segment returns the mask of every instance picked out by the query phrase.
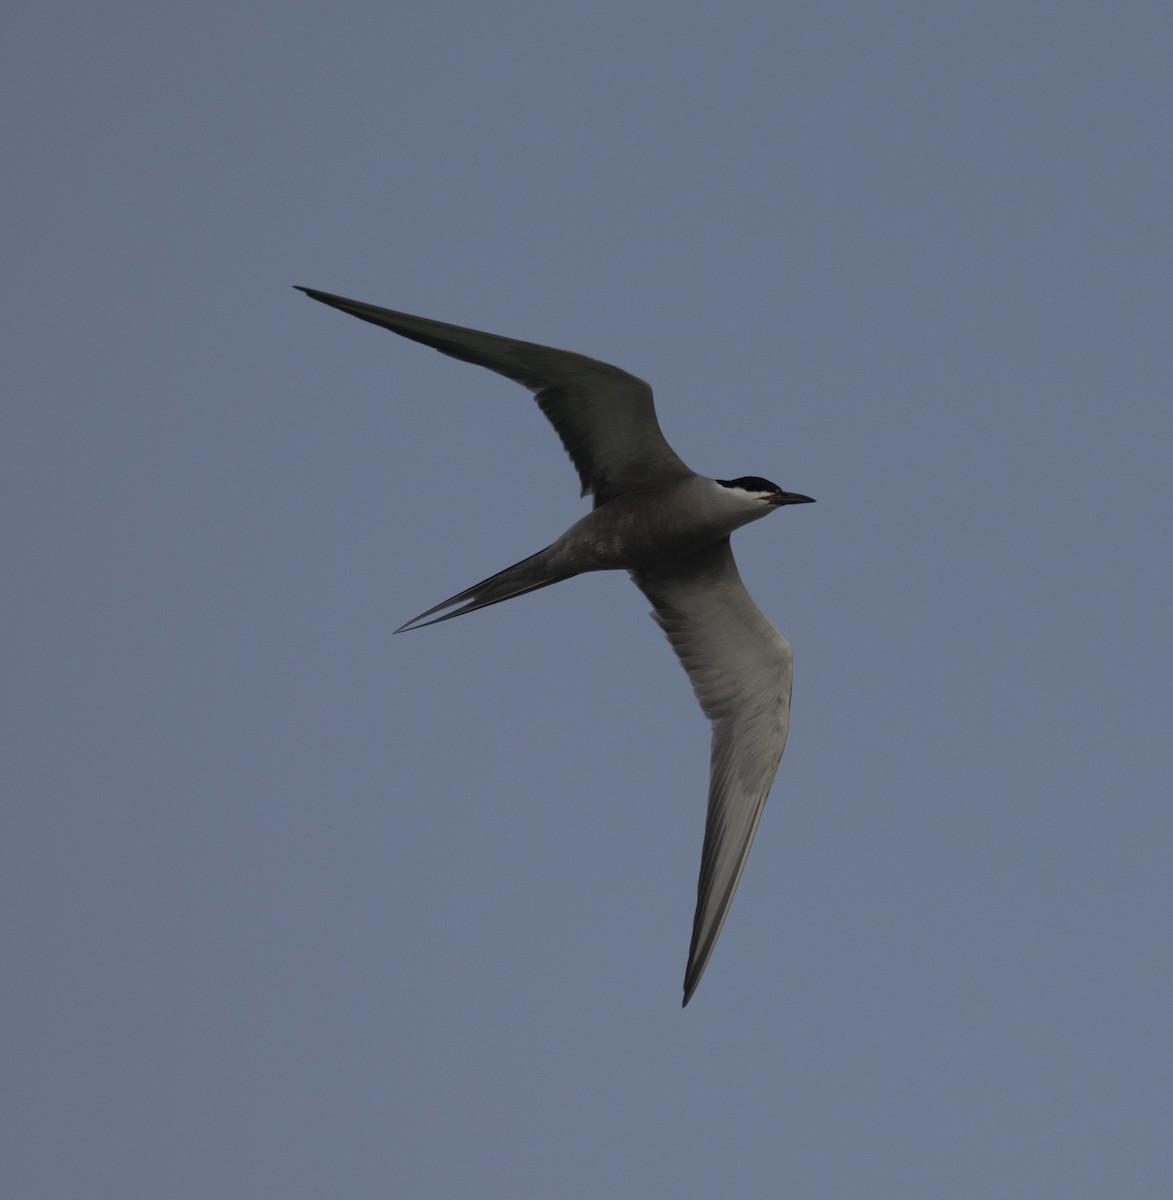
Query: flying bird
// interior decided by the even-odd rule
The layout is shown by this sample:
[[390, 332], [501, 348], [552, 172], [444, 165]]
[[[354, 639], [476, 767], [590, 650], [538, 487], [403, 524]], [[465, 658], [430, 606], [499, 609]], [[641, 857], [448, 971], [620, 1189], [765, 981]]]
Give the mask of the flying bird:
[[753, 602], [739, 575], [730, 546], [731, 532], [784, 506], [814, 502], [753, 474], [721, 481], [696, 474], [672, 450], [659, 427], [649, 384], [617, 367], [577, 354], [398, 312], [307, 288], [300, 288], [308, 297], [458, 359], [489, 369], [529, 389], [560, 438], [579, 475], [584, 496], [593, 495], [593, 509], [546, 548], [421, 613], [394, 632], [435, 624], [590, 571], [624, 569], [653, 606], [653, 613], [686, 670], [701, 708], [712, 725], [710, 784], [697, 902], [684, 984], [684, 1006], [691, 1000], [723, 926], [787, 739], [792, 681], [792, 649]]

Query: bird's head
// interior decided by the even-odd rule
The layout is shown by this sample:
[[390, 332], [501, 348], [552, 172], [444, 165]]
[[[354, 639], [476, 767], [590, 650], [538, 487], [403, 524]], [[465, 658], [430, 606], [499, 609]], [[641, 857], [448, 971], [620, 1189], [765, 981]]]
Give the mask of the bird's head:
[[778, 507], [791, 504], [814, 503], [813, 498], [801, 494], [785, 492], [775, 484], [761, 477], [747, 476], [731, 480], [716, 480], [721, 486], [742, 494], [769, 507]]

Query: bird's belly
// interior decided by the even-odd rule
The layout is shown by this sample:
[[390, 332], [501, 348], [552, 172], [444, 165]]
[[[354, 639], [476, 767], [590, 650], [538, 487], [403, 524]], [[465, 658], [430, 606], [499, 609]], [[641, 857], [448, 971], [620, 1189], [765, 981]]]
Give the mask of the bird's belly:
[[573, 545], [573, 552], [590, 564], [586, 570], [639, 569], [692, 554], [726, 537], [740, 522], [685, 506], [676, 507], [668, 514], [647, 512], [647, 505], [629, 504], [613, 501], [593, 512], [566, 532], [565, 540]]

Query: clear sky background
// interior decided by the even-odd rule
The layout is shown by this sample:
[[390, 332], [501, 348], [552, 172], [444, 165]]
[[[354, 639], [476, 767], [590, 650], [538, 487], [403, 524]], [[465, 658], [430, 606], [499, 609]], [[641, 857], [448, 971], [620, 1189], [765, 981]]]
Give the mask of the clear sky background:
[[[1173, 7], [1151, 3], [441, 3], [17, 4], [4, 29], [3, 541], [4, 1195], [26, 1200], [449, 1197], [1166, 1197], [1173, 1195], [1173, 867], [1170, 514], [1173, 509]], [[305, 300], [294, 283], [596, 355], [651, 381], [667, 438], [695, 470], [723, 478], [756, 473], [817, 498], [734, 537], [745, 582], [796, 652], [791, 739], [726, 929], [693, 1004], [679, 1008], [705, 811], [708, 731], [679, 666], [623, 574], [589, 576], [418, 634], [390, 636], [405, 618], [543, 546], [585, 510], [572, 467], [524, 390]]]

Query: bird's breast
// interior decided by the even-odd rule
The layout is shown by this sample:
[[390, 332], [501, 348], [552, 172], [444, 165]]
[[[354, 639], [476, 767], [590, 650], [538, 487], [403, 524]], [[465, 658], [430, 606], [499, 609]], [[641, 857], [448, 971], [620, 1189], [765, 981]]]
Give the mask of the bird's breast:
[[723, 504], [720, 486], [698, 476], [662, 490], [626, 493], [600, 506], [570, 528], [558, 542], [560, 548], [581, 560], [585, 570], [610, 569], [636, 570], [668, 560], [684, 557], [726, 537], [735, 529], [769, 510], [763, 506], [761, 513], [740, 511]]

